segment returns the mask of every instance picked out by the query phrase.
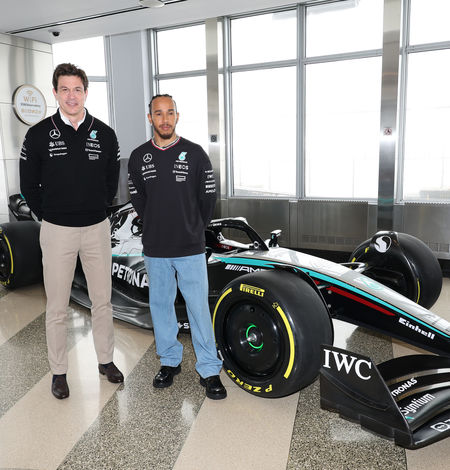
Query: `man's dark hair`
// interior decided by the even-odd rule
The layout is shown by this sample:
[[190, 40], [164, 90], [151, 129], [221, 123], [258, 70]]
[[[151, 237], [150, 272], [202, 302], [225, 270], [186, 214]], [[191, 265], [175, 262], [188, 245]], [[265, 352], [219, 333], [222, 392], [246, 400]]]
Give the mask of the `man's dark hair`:
[[83, 84], [84, 90], [86, 91], [88, 87], [89, 82], [85, 72], [81, 69], [70, 63], [62, 63], [57, 66], [54, 71], [52, 81], [53, 87], [57, 92], [58, 80], [60, 76], [76, 76], [80, 78]]
[[152, 104], [155, 99], [163, 97], [172, 99], [172, 100], [174, 103], [175, 107], [175, 111], [177, 111], [177, 106], [175, 101], [171, 95], [167, 94], [158, 94], [153, 96], [149, 104], [149, 114], [152, 115]]

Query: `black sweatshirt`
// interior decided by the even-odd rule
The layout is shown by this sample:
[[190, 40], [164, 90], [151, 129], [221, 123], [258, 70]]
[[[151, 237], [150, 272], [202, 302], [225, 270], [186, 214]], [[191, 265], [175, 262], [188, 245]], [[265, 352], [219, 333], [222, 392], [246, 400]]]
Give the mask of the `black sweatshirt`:
[[212, 217], [216, 200], [215, 181], [210, 159], [200, 146], [180, 137], [170, 147], [160, 148], [151, 140], [134, 150], [130, 156], [128, 168], [129, 172], [131, 202], [143, 222], [143, 234], [142, 239], [145, 255], [153, 257], [177, 257], [188, 256], [205, 253], [205, 229]]
[[25, 137], [20, 157], [20, 183], [21, 191], [31, 209], [38, 218], [58, 225], [69, 226], [86, 226], [98, 223], [106, 218], [106, 207], [111, 204], [117, 191], [120, 166], [120, 152], [115, 132], [108, 126], [86, 112], [85, 120], [76, 130], [63, 122], [58, 112], [52, 116], [43, 120], [29, 129]]

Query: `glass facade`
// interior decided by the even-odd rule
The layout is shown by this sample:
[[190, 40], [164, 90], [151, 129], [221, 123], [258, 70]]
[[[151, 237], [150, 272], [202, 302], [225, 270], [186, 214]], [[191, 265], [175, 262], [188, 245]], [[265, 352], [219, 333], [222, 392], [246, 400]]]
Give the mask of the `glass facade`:
[[[220, 94], [225, 104], [225, 127], [227, 147], [227, 197], [376, 200], [378, 196], [378, 169], [380, 154], [380, 122], [384, 0], [344, 0], [295, 6], [268, 12], [241, 15], [223, 19], [224, 43], [223, 53], [219, 54]], [[446, 0], [403, 0], [401, 63], [399, 82], [399, 102], [396, 165], [396, 201], [448, 201], [450, 194], [450, 146], [445, 132], [450, 125], [450, 32], [446, 20], [450, 14], [450, 3]], [[205, 24], [196, 24], [150, 31], [155, 43], [152, 49], [154, 92], [174, 95], [180, 113], [179, 133], [208, 149], [208, 121]], [[54, 62], [71, 61], [84, 68], [91, 80], [88, 108], [94, 114], [108, 123], [108, 94], [103, 37], [54, 45]]]

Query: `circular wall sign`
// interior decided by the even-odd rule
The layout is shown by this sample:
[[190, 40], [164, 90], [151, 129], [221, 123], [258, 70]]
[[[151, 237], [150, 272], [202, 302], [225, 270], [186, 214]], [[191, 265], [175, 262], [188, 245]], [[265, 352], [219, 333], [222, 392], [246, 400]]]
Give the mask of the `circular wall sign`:
[[47, 108], [45, 97], [39, 89], [31, 85], [22, 85], [15, 90], [13, 97], [13, 105], [16, 116], [24, 123], [31, 126], [42, 120], [46, 116]]

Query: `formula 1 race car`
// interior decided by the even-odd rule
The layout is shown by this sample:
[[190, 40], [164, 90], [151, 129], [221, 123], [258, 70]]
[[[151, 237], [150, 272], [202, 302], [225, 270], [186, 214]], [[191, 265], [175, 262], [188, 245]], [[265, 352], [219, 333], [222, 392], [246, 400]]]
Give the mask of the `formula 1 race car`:
[[[274, 230], [268, 240], [263, 240], [243, 217], [212, 220], [205, 233], [211, 310], [217, 346], [228, 374], [238, 386], [255, 395], [267, 397], [279, 397], [291, 394], [308, 385], [315, 379], [324, 360], [321, 345], [333, 345], [333, 318], [339, 319], [379, 331], [442, 356], [450, 357], [450, 324], [427, 309], [439, 298], [442, 284], [442, 273], [439, 263], [431, 251], [423, 242], [407, 234], [392, 232], [379, 232], [356, 248], [348, 263], [340, 264], [297, 251], [278, 246], [281, 230]], [[112, 300], [114, 317], [148, 329], [152, 327], [148, 304], [148, 280], [144, 266], [141, 241], [142, 225], [130, 203], [110, 209], [113, 286]], [[1, 225], [0, 242], [0, 283], [9, 288], [37, 282], [41, 277], [40, 254], [38, 238], [39, 223], [31, 220], [31, 214], [23, 198], [16, 194], [10, 198], [10, 209], [18, 221]], [[83, 273], [78, 267], [73, 285], [72, 299], [85, 307], [90, 305]], [[175, 299], [180, 330], [189, 330], [189, 324], [181, 295]], [[434, 388], [440, 384], [450, 392], [449, 377], [433, 382]], [[324, 400], [328, 408], [342, 411], [341, 406], [333, 406], [331, 400]], [[332, 384], [342, 383], [328, 374]], [[352, 397], [358, 401], [358, 391]]]

